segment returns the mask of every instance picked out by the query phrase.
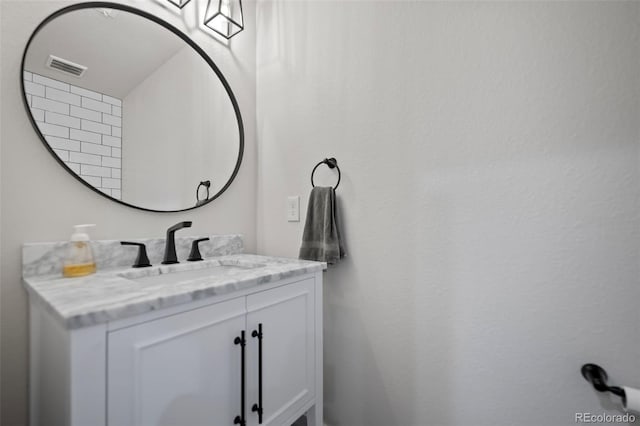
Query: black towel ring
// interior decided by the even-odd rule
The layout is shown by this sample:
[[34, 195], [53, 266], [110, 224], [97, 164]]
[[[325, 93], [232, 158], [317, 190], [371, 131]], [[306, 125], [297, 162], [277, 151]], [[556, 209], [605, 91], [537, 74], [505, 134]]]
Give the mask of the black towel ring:
[[[209, 198], [209, 189], [211, 185], [210, 179], [206, 181], [201, 181], [197, 187], [196, 192], [196, 197], [197, 203], [203, 202], [208, 200]], [[204, 186], [206, 190], [206, 198], [203, 200], [200, 199], [200, 195], [199, 191], [202, 186]]]
[[315, 187], [314, 180], [313, 181], [314, 174], [316, 170], [321, 164], [325, 164], [331, 169], [332, 169], [336, 168], [338, 172], [338, 179], [336, 184], [334, 188], [332, 189], [337, 189], [341, 179], [341, 173], [339, 168], [337, 164], [337, 160], [334, 158], [325, 158], [325, 159], [319, 162], [313, 169], [311, 175], [311, 179], [312, 187]]

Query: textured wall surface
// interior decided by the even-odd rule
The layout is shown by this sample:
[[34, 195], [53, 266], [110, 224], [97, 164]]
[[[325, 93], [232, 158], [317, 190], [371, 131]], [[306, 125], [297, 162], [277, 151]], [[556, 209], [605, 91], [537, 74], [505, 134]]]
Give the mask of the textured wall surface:
[[[296, 256], [304, 224], [285, 222], [285, 196], [301, 194], [306, 207], [311, 169], [322, 158], [335, 155], [343, 172], [337, 198], [341, 204], [348, 259], [325, 274], [325, 411], [327, 424], [349, 426], [471, 425], [573, 425], [576, 411], [620, 413], [619, 399], [597, 396], [578, 373], [583, 362], [594, 361], [606, 366], [613, 382], [640, 387], [640, 162], [639, 149], [640, 111], [639, 18], [637, 2], [509, 2], [275, 1], [258, 2], [258, 250], [264, 254]], [[336, 182], [331, 173], [318, 169], [315, 184]]]
[[[239, 174], [227, 192], [211, 204], [190, 212], [165, 214], [145, 212], [117, 204], [91, 191], [60, 167], [44, 147], [31, 127], [23, 107], [20, 90], [20, 62], [24, 47], [33, 29], [50, 13], [73, 2], [45, 1], [1, 0], [0, 5], [0, 60], [2, 64], [0, 80], [0, 144], [1, 172], [0, 191], [1, 275], [0, 280], [1, 366], [1, 425], [6, 426], [25, 425], [27, 420], [28, 352], [27, 296], [21, 284], [21, 245], [26, 242], [67, 240], [70, 236], [73, 224], [90, 222], [98, 225], [92, 235], [93, 239], [122, 239], [146, 237], [162, 237], [167, 227], [181, 220], [193, 220], [193, 227], [179, 232], [184, 236], [220, 233], [239, 233], [244, 235], [246, 252], [255, 252], [255, 160], [255, 26], [247, 26], [241, 37], [234, 38], [229, 45], [218, 42], [197, 30], [191, 31], [192, 14], [199, 9], [195, 3], [180, 16], [165, 2], [128, 0], [128, 4], [150, 11], [189, 33], [209, 54], [226, 77], [238, 100], [245, 124], [245, 156]], [[254, 21], [254, 3], [246, 0], [243, 4], [247, 21]]]
[[122, 129], [122, 100], [113, 97], [30, 72], [24, 71], [25, 92], [32, 116], [49, 145], [60, 159], [74, 172], [95, 188], [116, 199], [121, 199]]

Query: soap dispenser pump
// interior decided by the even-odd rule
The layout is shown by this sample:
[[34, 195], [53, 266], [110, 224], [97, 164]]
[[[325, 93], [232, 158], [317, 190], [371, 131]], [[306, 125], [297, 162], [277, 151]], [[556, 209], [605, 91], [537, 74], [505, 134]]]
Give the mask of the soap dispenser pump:
[[63, 266], [63, 276], [68, 277], [79, 277], [88, 275], [96, 272], [96, 265], [92, 249], [90, 243], [90, 238], [87, 232], [87, 228], [94, 227], [94, 224], [74, 225], [74, 232], [71, 236]]

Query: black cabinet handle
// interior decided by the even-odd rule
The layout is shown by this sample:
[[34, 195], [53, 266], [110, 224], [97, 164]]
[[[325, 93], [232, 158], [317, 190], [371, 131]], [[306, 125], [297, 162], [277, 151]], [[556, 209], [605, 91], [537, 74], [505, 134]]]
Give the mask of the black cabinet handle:
[[134, 264], [132, 267], [136, 268], [143, 267], [147, 267], [152, 266], [148, 258], [145, 244], [136, 242], [121, 241], [121, 245], [126, 246], [136, 246], [139, 248], [138, 255]]
[[251, 336], [254, 338], [258, 338], [258, 376], [259, 374], [258, 381], [259, 394], [258, 397], [258, 403], [252, 406], [252, 412], [257, 412], [258, 416], [259, 424], [262, 424], [263, 416], [263, 395], [262, 364], [262, 340], [263, 338], [262, 323], [259, 323], [258, 330], [253, 330]]
[[233, 425], [246, 426], [245, 413], [245, 380], [246, 382], [245, 373], [245, 347], [246, 345], [245, 332], [243, 329], [240, 336], [235, 337], [234, 342], [235, 345], [241, 345], [241, 414], [235, 417]]

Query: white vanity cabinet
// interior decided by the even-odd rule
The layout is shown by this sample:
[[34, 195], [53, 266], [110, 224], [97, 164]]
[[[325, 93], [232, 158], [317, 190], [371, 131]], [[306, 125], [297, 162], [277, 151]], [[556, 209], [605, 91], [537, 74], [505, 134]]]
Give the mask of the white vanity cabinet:
[[[314, 337], [316, 328], [314, 314], [315, 297], [313, 280], [307, 280], [294, 285], [283, 286], [272, 290], [254, 294], [247, 297], [247, 317], [249, 374], [249, 410], [255, 404], [262, 405], [262, 425], [276, 426], [283, 425], [294, 415], [298, 408], [314, 398], [316, 386], [316, 356], [322, 356], [316, 352]], [[262, 350], [260, 355], [260, 342], [257, 333], [262, 330]], [[251, 412], [249, 425], [255, 424], [256, 416]], [[262, 401], [260, 401], [260, 388], [262, 388]], [[262, 368], [258, 372], [261, 358]], [[320, 327], [316, 332], [323, 333]]]
[[205, 299], [104, 324], [73, 330], [62, 329], [47, 312], [36, 304], [31, 304], [32, 338], [31, 425], [114, 426], [231, 426], [235, 424], [281, 426], [288, 426], [299, 416], [307, 412], [308, 425], [322, 426], [322, 305], [321, 272], [248, 289], [217, 298]]
[[239, 298], [139, 324], [108, 333], [107, 378], [107, 417], [109, 426], [168, 425], [232, 425], [235, 416], [240, 413], [240, 391], [241, 367], [239, 347], [234, 345], [234, 339], [246, 326], [245, 298]]

